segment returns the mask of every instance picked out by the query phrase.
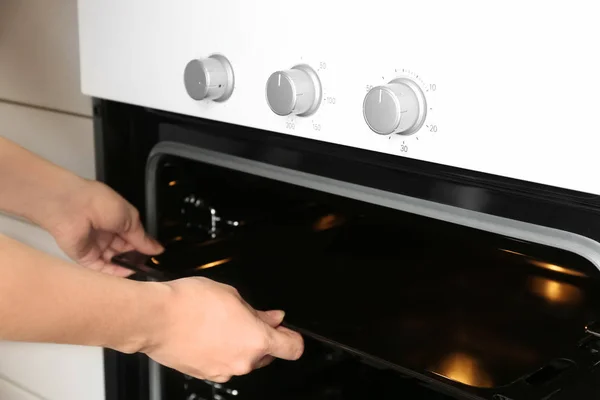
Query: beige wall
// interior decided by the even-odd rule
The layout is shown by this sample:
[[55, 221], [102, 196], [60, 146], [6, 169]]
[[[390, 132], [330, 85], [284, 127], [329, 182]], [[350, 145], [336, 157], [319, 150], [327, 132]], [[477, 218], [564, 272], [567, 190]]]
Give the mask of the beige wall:
[[[0, 135], [15, 141], [60, 165], [88, 178], [95, 177], [93, 150], [93, 142], [90, 100], [79, 93], [79, 80], [76, 0], [63, 0], [52, 2], [45, 0], [0, 0]], [[104, 400], [102, 349], [55, 345], [0, 342], [0, 400]], [[0, 215], [0, 231], [39, 249], [61, 257], [65, 257], [47, 233], [27, 223]]]

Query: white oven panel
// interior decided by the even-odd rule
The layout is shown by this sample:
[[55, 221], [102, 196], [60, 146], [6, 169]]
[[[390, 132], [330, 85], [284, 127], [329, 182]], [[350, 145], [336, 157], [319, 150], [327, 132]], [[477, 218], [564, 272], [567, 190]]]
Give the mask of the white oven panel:
[[[298, 136], [582, 191], [600, 195], [598, 146], [600, 142], [600, 58], [598, 50], [600, 3], [584, 0], [561, 2], [508, 0], [503, 2], [420, 0], [346, 2], [306, 0], [300, 2], [227, 0], [211, 1], [189, 0], [79, 0], [81, 68], [83, 93], [93, 96]], [[215, 53], [225, 57], [207, 58]]]

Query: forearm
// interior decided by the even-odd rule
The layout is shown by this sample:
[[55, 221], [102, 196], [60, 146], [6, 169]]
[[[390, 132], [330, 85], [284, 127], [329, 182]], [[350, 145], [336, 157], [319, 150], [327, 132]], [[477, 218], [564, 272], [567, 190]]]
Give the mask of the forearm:
[[86, 180], [77, 176], [71, 172], [51, 163], [8, 140], [0, 137], [0, 210], [5, 212], [23, 217], [43, 227], [47, 228], [55, 222], [53, 218], [59, 218], [64, 212], [72, 194], [87, 184]]
[[114, 277], [85, 269], [29, 248], [0, 234], [0, 340], [61, 343], [98, 346], [110, 348], [127, 353], [140, 351], [148, 345], [148, 337], [159, 328], [168, 290], [167, 286], [158, 283], [138, 282]]

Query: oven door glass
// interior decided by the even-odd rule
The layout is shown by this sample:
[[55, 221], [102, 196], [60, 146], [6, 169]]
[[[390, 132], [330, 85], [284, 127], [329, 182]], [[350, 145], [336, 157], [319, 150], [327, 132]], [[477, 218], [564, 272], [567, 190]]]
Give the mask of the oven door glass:
[[474, 393], [484, 393], [521, 382], [535, 386], [535, 372], [564, 358], [572, 360], [580, 349], [585, 325], [597, 318], [600, 307], [600, 289], [596, 267], [581, 257], [567, 252], [467, 228], [236, 171], [173, 157], [164, 157], [157, 172], [156, 212], [159, 239], [167, 246], [165, 254], [148, 261], [149, 266], [172, 277], [203, 276], [235, 286], [251, 305], [259, 309], [285, 309], [286, 323], [310, 337], [335, 346], [378, 365], [444, 383]]

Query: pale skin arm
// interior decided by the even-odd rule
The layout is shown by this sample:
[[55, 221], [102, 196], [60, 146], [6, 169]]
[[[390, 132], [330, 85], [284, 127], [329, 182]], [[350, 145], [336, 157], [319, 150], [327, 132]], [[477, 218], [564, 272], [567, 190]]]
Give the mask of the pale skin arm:
[[224, 382], [234, 375], [242, 375], [268, 364], [275, 357], [291, 360], [299, 358], [303, 351], [302, 340], [298, 334], [280, 326], [284, 316], [281, 311], [260, 312], [253, 309], [242, 300], [233, 288], [207, 279], [193, 278], [164, 283], [131, 281], [81, 268], [59, 259], [37, 251], [4, 236], [0, 236], [0, 340], [28, 341], [100, 346], [127, 353], [144, 352], [157, 362], [198, 378]]
[[89, 270], [30, 248], [5, 236], [0, 235], [0, 340], [9, 340], [101, 346], [125, 352], [135, 352], [147, 346], [146, 332], [156, 331], [157, 315], [163, 315], [166, 290], [157, 284], [132, 281]]
[[56, 223], [63, 213], [65, 204], [70, 202], [72, 194], [83, 188], [86, 181], [34, 154], [12, 142], [0, 136], [0, 210], [23, 217], [45, 228]]
[[255, 310], [242, 299], [234, 288], [207, 279], [191, 278], [162, 283], [140, 282], [121, 279], [130, 272], [109, 263], [115, 253], [134, 249], [149, 254], [158, 254], [163, 248], [145, 233], [136, 209], [111, 189], [100, 183], [83, 179], [48, 162], [0, 137], [0, 210], [26, 218], [50, 232], [67, 255], [87, 269], [37, 251], [0, 234], [0, 340], [46, 342], [101, 346], [127, 353], [142, 352], [162, 364], [198, 378], [224, 382], [234, 375], [241, 375], [266, 365], [275, 357], [291, 360], [299, 358], [303, 351], [303, 341], [300, 335], [281, 326], [284, 316], [282, 311], [274, 310], [265, 312]]

